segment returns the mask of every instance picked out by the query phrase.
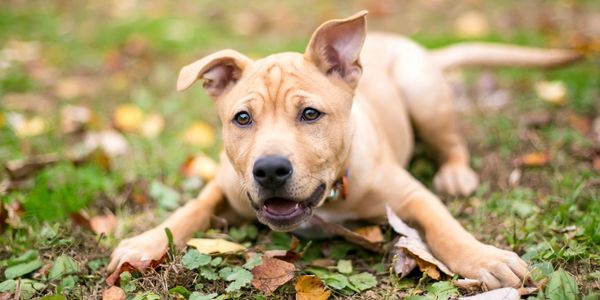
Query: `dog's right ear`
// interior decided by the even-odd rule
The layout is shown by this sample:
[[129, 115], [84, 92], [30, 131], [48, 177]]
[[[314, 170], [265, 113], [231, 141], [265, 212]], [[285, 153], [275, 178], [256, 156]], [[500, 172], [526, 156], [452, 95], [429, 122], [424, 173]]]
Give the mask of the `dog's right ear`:
[[211, 98], [216, 100], [229, 88], [239, 80], [245, 68], [253, 62], [246, 56], [232, 49], [227, 49], [216, 52], [182, 68], [179, 75], [177, 83], [177, 90], [182, 91], [190, 87], [197, 79], [203, 79], [203, 87]]

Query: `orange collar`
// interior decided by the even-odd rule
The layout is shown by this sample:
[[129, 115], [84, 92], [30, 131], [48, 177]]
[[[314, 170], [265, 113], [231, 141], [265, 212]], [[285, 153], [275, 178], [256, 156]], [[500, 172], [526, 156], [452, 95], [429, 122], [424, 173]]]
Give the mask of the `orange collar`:
[[348, 170], [347, 170], [345, 175], [343, 176], [335, 182], [329, 194], [326, 199], [327, 202], [331, 202], [341, 198], [342, 200], [346, 198], [347, 196], [348, 172], [349, 174]]

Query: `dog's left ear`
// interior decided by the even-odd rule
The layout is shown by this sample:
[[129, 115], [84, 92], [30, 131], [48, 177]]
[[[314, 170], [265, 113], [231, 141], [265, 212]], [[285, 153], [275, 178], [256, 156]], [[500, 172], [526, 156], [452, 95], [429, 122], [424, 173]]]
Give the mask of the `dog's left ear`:
[[367, 11], [363, 10], [348, 18], [342, 19], [331, 20], [323, 24], [314, 32], [305, 52], [305, 57], [311, 61], [323, 72], [327, 75], [331, 75], [335, 74], [354, 88], [357, 84], [362, 72], [362, 68], [359, 57], [366, 35], [366, 19]]
[[232, 49], [226, 49], [214, 53], [207, 56], [182, 68], [179, 75], [177, 83], [177, 90], [182, 91], [190, 87], [197, 79], [203, 79], [203, 87], [211, 98], [216, 100], [235, 83], [240, 79], [245, 68], [252, 64], [252, 60], [246, 56]]

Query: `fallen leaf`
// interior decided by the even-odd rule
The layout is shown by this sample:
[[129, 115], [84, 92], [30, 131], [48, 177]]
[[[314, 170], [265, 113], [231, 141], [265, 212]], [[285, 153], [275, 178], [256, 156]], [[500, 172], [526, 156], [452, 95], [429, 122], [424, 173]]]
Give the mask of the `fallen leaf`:
[[456, 279], [458, 280], [453, 280], [452, 283], [457, 287], [467, 291], [470, 295], [472, 293], [481, 292], [483, 289], [482, 282], [478, 280], [474, 279]]
[[34, 116], [30, 118], [26, 118], [21, 114], [15, 113], [11, 113], [7, 115], [7, 121], [17, 136], [22, 138], [36, 136], [46, 132], [47, 128], [45, 120], [39, 116]]
[[188, 246], [195, 247], [199, 252], [208, 254], [233, 253], [246, 250], [246, 248], [242, 245], [222, 239], [210, 239], [196, 238], [194, 239], [190, 239], [187, 243]]
[[326, 258], [321, 258], [323, 259], [316, 259], [310, 262], [310, 265], [313, 266], [324, 268], [328, 268], [336, 265], [336, 264], [335, 260]]
[[519, 185], [520, 180], [522, 175], [522, 172], [520, 168], [514, 168], [509, 175], [508, 180], [508, 184], [513, 187]]
[[194, 156], [188, 157], [181, 167], [181, 171], [185, 176], [189, 177], [196, 176], [200, 176], [203, 180], [207, 181], [213, 178], [216, 174], [218, 167], [217, 163], [215, 162], [209, 157], [203, 154], [199, 154]]
[[591, 130], [592, 126], [592, 121], [591, 119], [577, 114], [572, 112], [570, 112], [568, 116], [568, 121], [570, 126], [581, 134], [583, 135], [587, 135]]
[[107, 234], [112, 232], [117, 225], [117, 221], [116, 217], [112, 214], [106, 214], [108, 215], [103, 215], [92, 217], [89, 222], [90, 222], [90, 227], [93, 232], [97, 234]]
[[319, 227], [327, 233], [337, 235], [352, 243], [356, 244], [364, 248], [378, 253], [382, 252], [382, 247], [381, 243], [374, 243], [366, 239], [365, 237], [342, 226], [337, 224], [327, 222], [322, 219], [317, 215], [313, 215], [311, 219], [311, 223]]
[[26, 178], [30, 176], [39, 170], [49, 165], [56, 163], [61, 160], [59, 154], [51, 153], [53, 154], [48, 154], [31, 156], [27, 158], [23, 159], [19, 159], [7, 161], [4, 165], [4, 167], [11, 179], [16, 180]]
[[558, 105], [562, 105], [566, 103], [567, 89], [563, 81], [542, 81], [536, 83], [534, 88], [537, 96], [541, 99], [549, 103]]
[[10, 300], [12, 296], [11, 297], [11, 293], [7, 292], [1, 292], [0, 295], [0, 300]]
[[518, 161], [521, 165], [528, 167], [537, 167], [546, 165], [550, 160], [550, 156], [548, 152], [534, 152], [532, 153], [528, 153], [521, 156]]
[[391, 257], [393, 257], [393, 267], [396, 274], [400, 279], [406, 277], [417, 265], [416, 260], [408, 255], [401, 249], [394, 247], [391, 253]]
[[144, 121], [144, 112], [137, 106], [133, 104], [124, 104], [117, 106], [113, 114], [113, 123], [116, 128], [125, 132], [139, 132], [142, 126], [142, 122]]
[[362, 236], [367, 240], [373, 243], [380, 243], [384, 241], [383, 235], [382, 234], [381, 229], [378, 225], [375, 225], [371, 226], [367, 226], [358, 228], [353, 230], [356, 233]]
[[54, 94], [60, 98], [67, 99], [72, 99], [82, 97], [89, 97], [95, 95], [99, 89], [98, 78], [76, 77], [68, 77], [66, 78], [62, 78], [58, 81], [54, 87]]
[[454, 30], [457, 35], [462, 38], [480, 38], [486, 36], [489, 32], [489, 26], [488, 21], [485, 15], [480, 12], [476, 11], [468, 11], [461, 14], [455, 21], [454, 26]]
[[295, 285], [296, 295], [296, 300], [325, 300], [329, 298], [331, 294], [331, 291], [325, 289], [325, 287], [323, 283], [318, 277], [309, 275], [303, 275], [298, 278]]
[[102, 300], [124, 300], [126, 299], [126, 295], [124, 291], [119, 287], [115, 286], [112, 286], [107, 289], [104, 290], [102, 294]]
[[99, 148], [106, 153], [109, 157], [113, 157], [126, 154], [128, 152], [129, 148], [127, 141], [122, 134], [114, 130], [104, 130], [99, 132], [91, 132], [87, 133], [84, 139], [82, 147], [83, 149], [82, 151], [86, 153], [91, 153]]
[[459, 300], [495, 300], [499, 299], [506, 300], [517, 300], [521, 298], [518, 291], [513, 288], [499, 288], [501, 289], [496, 289], [472, 296], [466, 297], [460, 297]]
[[163, 262], [166, 257], [166, 252], [160, 259], [156, 260], [148, 260], [128, 261], [123, 263], [109, 275], [106, 279], [107, 285], [111, 286], [119, 283], [121, 273], [135, 271], [139, 272], [143, 272], [149, 268], [155, 268]]
[[253, 268], [252, 271], [253, 278], [251, 282], [253, 286], [264, 293], [268, 296], [274, 292], [278, 287], [286, 283], [294, 277], [295, 266], [293, 264], [274, 258], [264, 257], [261, 264]]
[[71, 105], [67, 105], [61, 109], [61, 129], [63, 133], [70, 133], [82, 130], [84, 127], [92, 121], [92, 111], [87, 107]]
[[[394, 213], [390, 207], [386, 205], [386, 212], [389, 223], [396, 232], [402, 235], [398, 240], [394, 246], [395, 247], [403, 250], [406, 255], [414, 258], [421, 271], [427, 273], [432, 279], [439, 279], [440, 275], [439, 270], [450, 276], [455, 275], [442, 262], [435, 258], [425, 243], [421, 238], [418, 231], [408, 226]], [[393, 268], [401, 270], [406, 268], [403, 266], [395, 267]]]
[[593, 169], [597, 171], [600, 171], [600, 156], [598, 156], [593, 159]]
[[207, 123], [200, 121], [195, 122], [186, 129], [184, 131], [181, 136], [182, 141], [187, 144], [203, 148], [213, 145], [215, 142], [216, 137], [214, 129]]
[[146, 116], [143, 121], [140, 127], [140, 130], [143, 135], [148, 138], [154, 138], [158, 136], [162, 131], [164, 127], [165, 122], [163, 116], [158, 113], [151, 113]]

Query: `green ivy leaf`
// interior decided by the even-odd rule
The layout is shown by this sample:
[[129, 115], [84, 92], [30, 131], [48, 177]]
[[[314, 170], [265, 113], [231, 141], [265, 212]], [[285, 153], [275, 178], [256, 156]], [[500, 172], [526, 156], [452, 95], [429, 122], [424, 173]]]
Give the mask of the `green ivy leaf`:
[[193, 270], [198, 268], [202, 266], [205, 266], [211, 263], [211, 257], [208, 255], [201, 253], [195, 249], [191, 249], [186, 252], [186, 253], [182, 258], [182, 263], [184, 267], [185, 268], [189, 270]]
[[21, 299], [29, 299], [33, 298], [36, 294], [46, 288], [46, 285], [42, 283], [33, 280], [27, 279], [24, 279], [20, 280], [20, 285]]
[[190, 297], [191, 292], [184, 287], [179, 285], [175, 287], [168, 290], [170, 294], [175, 294], [180, 295], [187, 299], [187, 298]]
[[202, 294], [198, 292], [193, 292], [189, 297], [188, 299], [191, 300], [211, 300], [215, 299], [218, 295], [217, 293], [206, 294]]
[[34, 260], [27, 262], [18, 264], [7, 268], [4, 273], [6, 278], [9, 279], [13, 279], [30, 273], [42, 267], [42, 261], [37, 258], [36, 256], [35, 260]]
[[337, 265], [337, 269], [340, 273], [347, 274], [348, 274], [352, 273], [353, 269], [352, 264], [350, 260], [339, 260]]
[[245, 264], [244, 263], [243, 267], [249, 270], [251, 270], [262, 263], [262, 259], [261, 255], [256, 254], [249, 258]]
[[17, 283], [14, 279], [10, 279], [0, 283], [0, 292], [8, 292], [12, 293], [15, 291]]
[[546, 298], [550, 300], [574, 300], [578, 298], [579, 291], [575, 281], [573, 277], [562, 269], [558, 269], [560, 270], [554, 272], [549, 276], [549, 280], [548, 284], [545, 289]]
[[66, 275], [70, 274], [74, 274], [79, 272], [79, 267], [77, 263], [71, 257], [64, 255], [60, 255], [54, 262], [48, 274], [48, 280], [54, 280], [59, 279]]
[[133, 298], [133, 300], [161, 300], [160, 296], [156, 294], [153, 292], [145, 292], [145, 293], [138, 295]]
[[217, 274], [213, 268], [207, 266], [205, 267], [201, 267], [200, 270], [200, 275], [204, 278], [210, 281], [213, 281], [219, 279], [219, 274]]
[[214, 258], [213, 258], [210, 264], [211, 266], [216, 267], [220, 265], [222, 261], [222, 258], [220, 257], [216, 257]]
[[232, 292], [240, 289], [250, 283], [252, 279], [252, 273], [245, 269], [237, 266], [232, 268], [228, 267], [223, 269], [218, 274], [227, 281], [231, 282], [227, 288], [226, 287], [226, 292]]
[[136, 286], [133, 280], [131, 273], [127, 272], [124, 272], [120, 274], [120, 286], [125, 292], [130, 293], [135, 291], [136, 290]]
[[458, 290], [451, 282], [447, 281], [440, 281], [442, 282], [437, 282], [428, 287], [427, 290], [429, 292], [428, 296], [432, 296], [431, 299], [447, 299], [458, 296], [459, 294]]
[[365, 272], [358, 274], [349, 276], [348, 279], [351, 285], [360, 291], [362, 291], [375, 287], [377, 284], [377, 280], [375, 276], [367, 272]]

